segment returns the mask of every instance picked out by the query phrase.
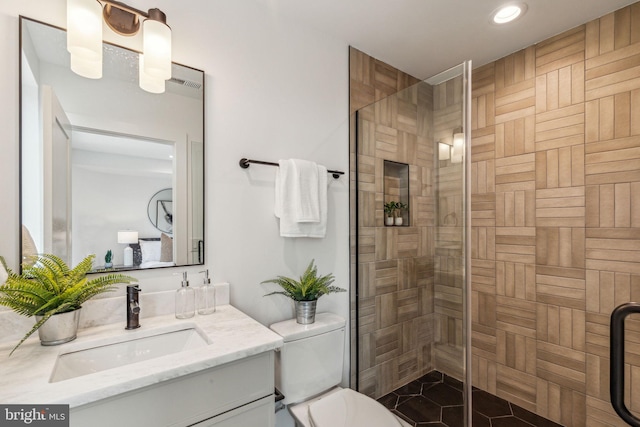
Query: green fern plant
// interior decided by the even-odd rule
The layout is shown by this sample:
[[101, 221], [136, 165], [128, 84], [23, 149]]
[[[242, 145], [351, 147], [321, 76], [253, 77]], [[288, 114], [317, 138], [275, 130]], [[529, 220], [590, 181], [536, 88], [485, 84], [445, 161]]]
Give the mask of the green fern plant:
[[275, 291], [265, 295], [266, 296], [277, 294], [285, 295], [295, 301], [311, 301], [316, 300], [323, 295], [339, 292], [344, 292], [347, 290], [331, 285], [335, 279], [332, 273], [318, 278], [317, 269], [312, 260], [299, 280], [294, 279], [282, 276], [278, 276], [277, 278], [264, 281], [261, 283], [274, 283], [279, 285], [284, 290], [280, 291]]
[[69, 268], [65, 262], [57, 256], [49, 254], [43, 254], [35, 256], [35, 263], [31, 266], [23, 266], [23, 274], [16, 274], [7, 267], [4, 258], [0, 256], [0, 260], [8, 274], [6, 282], [0, 286], [0, 305], [8, 307], [17, 313], [28, 317], [37, 316], [42, 316], [33, 327], [12, 350], [10, 355], [30, 336], [52, 316], [59, 313], [69, 312], [80, 308], [83, 303], [96, 295], [116, 289], [116, 284], [123, 283], [130, 283], [137, 280], [132, 277], [120, 274], [110, 274], [87, 280], [86, 275], [92, 268], [92, 262], [96, 255], [90, 255], [85, 258], [73, 269]]

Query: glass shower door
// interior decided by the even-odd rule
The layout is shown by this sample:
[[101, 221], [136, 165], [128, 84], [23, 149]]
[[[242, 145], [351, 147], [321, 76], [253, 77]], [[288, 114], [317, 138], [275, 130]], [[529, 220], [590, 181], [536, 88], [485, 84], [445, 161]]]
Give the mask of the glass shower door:
[[[356, 381], [358, 390], [381, 401], [400, 416], [417, 423], [439, 421], [452, 426], [465, 426], [470, 400], [470, 341], [469, 294], [468, 290], [470, 257], [469, 245], [470, 227], [469, 177], [470, 81], [470, 62], [458, 66], [360, 109], [356, 112], [355, 158], [356, 176], [354, 192], [356, 196], [356, 303], [357, 345]], [[451, 391], [454, 401], [446, 402], [428, 396], [428, 388], [440, 395]], [[423, 414], [416, 413], [415, 407], [427, 408]], [[407, 395], [393, 402], [393, 396]]]

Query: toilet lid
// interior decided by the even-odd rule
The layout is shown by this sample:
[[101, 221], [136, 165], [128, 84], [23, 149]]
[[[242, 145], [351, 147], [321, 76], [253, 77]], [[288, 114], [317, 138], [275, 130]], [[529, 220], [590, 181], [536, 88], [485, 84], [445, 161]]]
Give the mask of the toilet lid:
[[402, 426], [395, 416], [381, 404], [374, 400], [350, 389], [343, 389], [311, 404], [308, 411], [311, 422], [314, 427], [385, 427]]

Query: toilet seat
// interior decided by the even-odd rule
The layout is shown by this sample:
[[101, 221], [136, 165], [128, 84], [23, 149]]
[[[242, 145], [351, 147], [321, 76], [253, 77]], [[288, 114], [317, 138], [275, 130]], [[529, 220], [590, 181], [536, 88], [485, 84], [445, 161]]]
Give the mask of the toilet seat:
[[313, 427], [386, 427], [401, 426], [400, 422], [391, 412], [378, 402], [351, 389], [346, 389], [342, 389], [318, 400], [308, 407], [309, 418]]

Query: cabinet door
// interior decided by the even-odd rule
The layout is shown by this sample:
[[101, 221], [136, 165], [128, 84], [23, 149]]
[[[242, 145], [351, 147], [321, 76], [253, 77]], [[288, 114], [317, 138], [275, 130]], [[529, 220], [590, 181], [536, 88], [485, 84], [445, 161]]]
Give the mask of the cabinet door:
[[194, 425], [190, 427], [275, 427], [274, 396], [269, 396], [234, 410]]
[[[70, 419], [70, 427], [152, 426], [157, 427], [186, 427], [266, 397], [270, 399], [273, 412], [274, 374], [273, 350], [205, 370], [125, 393], [76, 408], [71, 408]], [[251, 423], [243, 427], [252, 427]]]

